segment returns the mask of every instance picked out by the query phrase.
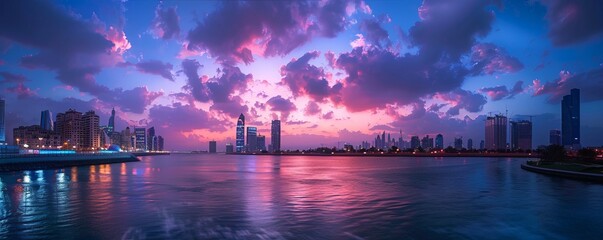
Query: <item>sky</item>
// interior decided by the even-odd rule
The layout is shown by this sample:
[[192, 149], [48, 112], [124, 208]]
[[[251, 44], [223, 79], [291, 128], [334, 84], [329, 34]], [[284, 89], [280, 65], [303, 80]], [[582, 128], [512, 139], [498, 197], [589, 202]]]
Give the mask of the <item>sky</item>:
[[411, 136], [444, 134], [444, 145], [450, 145], [456, 136], [478, 142], [484, 139], [484, 121], [487, 115], [502, 113], [514, 120], [533, 120], [533, 147], [548, 144], [549, 130], [561, 128], [561, 98], [573, 88], [581, 89], [581, 120], [582, 146], [603, 146], [603, 124], [603, 2], [598, 0], [571, 1], [567, 0], [497, 1], [474, 0], [374, 1], [348, 0], [326, 1], [165, 1], [0, 1], [0, 98], [6, 99], [6, 117], [7, 139], [12, 139], [11, 129], [19, 126], [39, 124], [40, 112], [49, 109], [55, 114], [72, 108], [82, 112], [93, 110], [101, 117], [101, 124], [106, 126], [112, 107], [116, 110], [116, 130], [123, 130], [127, 126], [155, 127], [157, 134], [164, 136], [167, 150], [207, 150], [209, 140], [218, 140], [218, 150], [223, 152], [225, 143], [234, 143], [236, 119], [243, 112], [248, 126], [258, 126], [258, 132], [270, 139], [270, 123], [274, 118], [282, 121], [282, 149], [302, 149], [370, 141], [383, 131], [408, 141]]

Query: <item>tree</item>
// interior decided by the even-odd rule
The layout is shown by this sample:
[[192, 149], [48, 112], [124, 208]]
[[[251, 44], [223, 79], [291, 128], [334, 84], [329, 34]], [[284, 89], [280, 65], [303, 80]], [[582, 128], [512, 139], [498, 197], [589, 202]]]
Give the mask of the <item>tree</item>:
[[579, 159], [584, 160], [594, 160], [597, 154], [595, 150], [586, 148], [585, 148], [578, 150], [578, 155]]
[[564, 147], [559, 145], [554, 145], [554, 144], [546, 147], [541, 156], [541, 160], [546, 161], [562, 161], [565, 159], [566, 155], [566, 151]]

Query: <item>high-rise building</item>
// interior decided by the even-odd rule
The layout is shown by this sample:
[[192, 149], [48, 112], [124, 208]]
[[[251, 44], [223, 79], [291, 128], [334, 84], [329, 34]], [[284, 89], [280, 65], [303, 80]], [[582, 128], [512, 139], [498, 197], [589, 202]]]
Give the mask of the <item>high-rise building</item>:
[[561, 131], [559, 130], [550, 130], [549, 137], [549, 144], [552, 145], [561, 145]]
[[88, 149], [92, 150], [100, 148], [100, 137], [101, 139], [99, 123], [100, 119], [98, 115], [96, 115], [94, 111], [87, 111], [82, 117], [82, 121], [81, 125], [82, 129], [81, 136], [81, 148]]
[[133, 146], [131, 143], [132, 135], [129, 127], [125, 127], [127, 128], [121, 132], [120, 143], [121, 149], [127, 150], [129, 151], [133, 150]]
[[443, 149], [444, 147], [444, 143], [443, 136], [442, 134], [438, 134], [435, 139], [435, 148], [439, 149]]
[[454, 141], [454, 148], [459, 151], [463, 149], [463, 144], [462, 137], [458, 137], [460, 138], [455, 138]]
[[262, 151], [266, 151], [266, 137], [263, 135], [258, 135], [257, 138], [257, 150]]
[[511, 127], [511, 150], [532, 150], [532, 121], [523, 120], [521, 121], [510, 121]]
[[245, 132], [244, 134], [245, 128], [245, 118], [243, 114], [241, 113], [237, 121], [236, 132], [236, 152], [240, 153], [244, 151], [245, 145]]
[[412, 136], [411, 139], [411, 147], [412, 149], [416, 149], [420, 147], [420, 141], [418, 136]]
[[473, 141], [470, 137], [467, 141], [467, 149], [469, 150], [473, 150]]
[[480, 143], [480, 150], [486, 149], [485, 148], [485, 144], [484, 140], [481, 140]]
[[107, 131], [109, 135], [115, 131], [115, 109], [113, 108], [111, 112], [111, 115], [108, 122]]
[[567, 147], [575, 150], [580, 149], [580, 89], [570, 89], [570, 95], [563, 96], [562, 103], [562, 136], [562, 144]]
[[59, 134], [54, 132], [54, 131], [43, 129], [38, 125], [34, 125], [30, 126], [22, 126], [13, 129], [13, 133], [14, 143], [19, 146], [23, 146], [26, 145], [30, 148], [39, 149], [49, 148], [50, 149], [55, 149], [62, 145], [61, 138]]
[[421, 147], [424, 149], [432, 149], [434, 147], [434, 143], [433, 138], [430, 138], [429, 135], [426, 135], [421, 141]]
[[83, 114], [73, 109], [70, 109], [64, 113], [58, 113], [56, 117], [55, 126], [55, 131], [60, 135], [63, 142], [72, 148], [80, 148], [82, 147], [81, 143], [83, 130], [82, 127], [82, 120]]
[[215, 141], [209, 141], [209, 153], [216, 153], [217, 151], [217, 142]]
[[145, 151], [147, 146], [146, 129], [144, 128], [134, 128], [135, 143], [134, 148], [135, 150], [140, 151]]
[[232, 153], [234, 152], [233, 145], [231, 143], [227, 143], [229, 144], [226, 144], [225, 151], [227, 153]]
[[247, 127], [247, 137], [246, 141], [247, 143], [247, 148], [246, 148], [248, 152], [253, 152], [257, 151], [257, 128], [255, 127]]
[[147, 143], [147, 150], [152, 151], [158, 150], [157, 149], [157, 139], [155, 135], [155, 131], [154, 127], [151, 127], [147, 129], [147, 137], [146, 135]]
[[41, 112], [40, 127], [45, 130], [50, 131], [54, 130], [54, 124], [52, 118], [52, 114], [49, 110], [45, 110]]
[[281, 121], [279, 120], [272, 120], [271, 127], [271, 141], [272, 151], [275, 152], [280, 152], [281, 150]]
[[496, 115], [493, 117], [487, 117], [485, 125], [485, 149], [492, 150], [506, 150], [507, 128], [507, 117], [502, 115]]
[[164, 151], [164, 138], [160, 135], [158, 136], [157, 137], [157, 150], [160, 151]]
[[6, 139], [5, 120], [5, 101], [2, 99], [0, 99], [0, 145], [5, 145], [6, 143]]

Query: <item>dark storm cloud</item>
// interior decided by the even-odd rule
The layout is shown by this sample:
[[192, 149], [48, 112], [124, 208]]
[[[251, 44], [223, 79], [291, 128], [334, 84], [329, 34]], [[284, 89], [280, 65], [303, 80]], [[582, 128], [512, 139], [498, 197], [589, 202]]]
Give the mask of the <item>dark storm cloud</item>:
[[274, 97], [273, 97], [267, 101], [267, 105], [270, 106], [270, 110], [273, 111], [277, 111], [281, 113], [281, 120], [286, 120], [291, 112], [297, 110], [297, 109], [294, 103], [293, 103], [288, 99], [283, 98], [279, 95], [278, 95]]
[[548, 34], [554, 45], [560, 46], [564, 46], [588, 40], [603, 33], [603, 1], [597, 0], [582, 0], [578, 1], [572, 0], [540, 0], [547, 8], [547, 12], [546, 17], [549, 23], [550, 30]]
[[523, 86], [522, 88], [523, 82], [521, 81], [517, 81], [519, 82], [516, 82], [512, 89], [509, 90], [506, 86], [502, 85], [494, 87], [485, 87], [480, 89], [479, 91], [483, 93], [485, 93], [492, 99], [490, 100], [496, 101], [507, 98], [512, 98], [516, 95], [522, 92], [523, 92]]
[[486, 8], [493, 2], [484, 0], [449, 1], [447, 0], [424, 0], [422, 5], [419, 8], [419, 15], [422, 20], [417, 22], [410, 28], [409, 33], [410, 39], [412, 44], [420, 48], [420, 55], [432, 60], [437, 60], [443, 57], [455, 60], [468, 51], [476, 42], [475, 37], [484, 37], [490, 32], [494, 17], [493, 13]]
[[341, 88], [341, 83], [338, 83], [331, 87], [326, 79], [326, 75], [323, 69], [307, 63], [312, 59], [317, 58], [321, 53], [314, 51], [305, 54], [299, 59], [293, 60], [286, 65], [281, 67], [281, 84], [288, 86], [295, 97], [302, 95], [306, 95], [316, 101], [322, 102], [327, 98], [338, 93]]
[[472, 70], [475, 75], [483, 74], [506, 73], [511, 73], [516, 72], [523, 69], [523, 65], [517, 58], [510, 56], [502, 49], [491, 43], [480, 43], [473, 46], [471, 56], [471, 61], [473, 65]]
[[603, 88], [603, 66], [586, 72], [576, 74], [572, 74], [566, 71], [560, 71], [560, 77], [552, 81], [542, 83], [538, 80], [535, 80], [532, 86], [535, 96], [542, 95], [548, 95], [548, 101], [551, 103], [560, 103], [563, 96], [569, 94], [572, 88], [576, 88], [580, 89], [581, 101], [586, 102], [603, 100], [603, 94], [600, 93]]
[[260, 49], [258, 53], [267, 56], [284, 55], [307, 42], [314, 36], [333, 37], [345, 28], [347, 15], [346, 10], [349, 6], [361, 5], [359, 1], [354, 5], [354, 1], [330, 1], [323, 5], [316, 1], [252, 1], [248, 2], [230, 1], [225, 2], [215, 11], [206, 16], [197, 26], [188, 33], [188, 50], [207, 52], [213, 57], [217, 58], [219, 62], [232, 64], [241, 62], [248, 63], [253, 61], [252, 51], [255, 47]]
[[166, 40], [173, 38], [178, 38], [180, 32], [179, 17], [177, 13], [177, 7], [169, 7], [165, 9], [162, 8], [161, 4], [157, 6], [155, 13], [155, 17], [153, 21], [151, 26], [152, 30], [156, 36]]
[[[0, 37], [39, 50], [36, 54], [22, 57], [20, 65], [32, 69], [45, 69], [55, 71], [59, 80], [66, 85], [76, 87], [82, 92], [88, 93], [99, 98], [103, 102], [116, 105], [123, 104], [117, 100], [124, 99], [130, 100], [126, 109], [141, 113], [147, 105], [133, 105], [137, 104], [148, 104], [150, 99], [154, 99], [157, 94], [141, 88], [124, 91], [120, 89], [113, 90], [96, 82], [95, 77], [104, 67], [111, 67], [122, 61], [121, 54], [131, 47], [120, 27], [112, 27], [108, 28], [93, 15], [91, 21], [86, 21], [67, 11], [54, 5], [47, 1], [9, 1], [2, 3], [2, 14], [0, 14]], [[137, 93], [131, 96], [123, 94]]]

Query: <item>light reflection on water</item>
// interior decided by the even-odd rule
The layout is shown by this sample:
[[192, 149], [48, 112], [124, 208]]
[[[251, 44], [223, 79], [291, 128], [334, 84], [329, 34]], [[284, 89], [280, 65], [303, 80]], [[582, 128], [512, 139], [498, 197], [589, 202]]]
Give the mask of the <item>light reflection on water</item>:
[[173, 155], [167, 156], [144, 157], [141, 162], [7, 173], [0, 174], [0, 238], [107, 239], [172, 238], [223, 239], [381, 239], [506, 238], [579, 239], [594, 238], [603, 234], [603, 222], [598, 213], [603, 210], [603, 185], [553, 178], [523, 171], [519, 167], [523, 159], [441, 158], [401, 158], [305, 157], [198, 155]]

